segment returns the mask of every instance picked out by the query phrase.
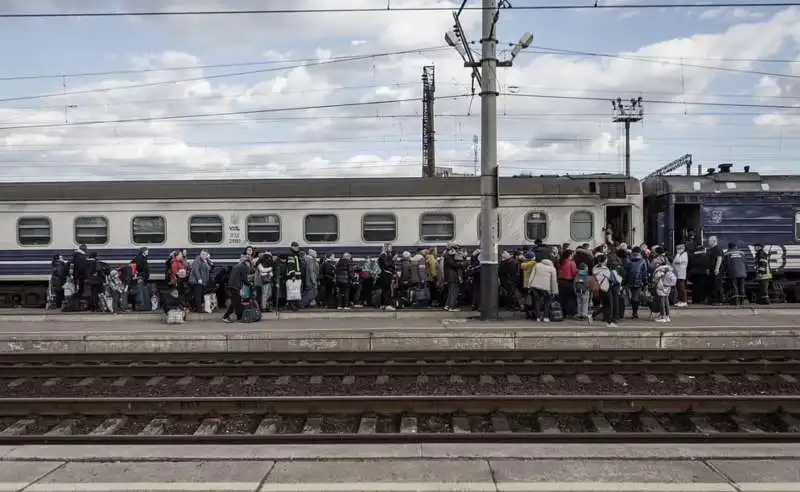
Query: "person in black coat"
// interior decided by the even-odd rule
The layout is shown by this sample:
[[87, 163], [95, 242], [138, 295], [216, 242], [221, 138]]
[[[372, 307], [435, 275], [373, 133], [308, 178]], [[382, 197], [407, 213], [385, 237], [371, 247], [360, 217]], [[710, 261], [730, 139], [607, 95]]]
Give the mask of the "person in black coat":
[[338, 309], [350, 309], [350, 295], [352, 279], [354, 272], [354, 267], [350, 253], [344, 253], [342, 257], [337, 261], [335, 268], [335, 279], [337, 288], [338, 300]]
[[80, 298], [84, 293], [86, 280], [88, 276], [87, 267], [87, 248], [85, 244], [81, 244], [74, 252], [72, 259], [73, 280], [75, 285], [75, 295]]
[[63, 287], [67, 280], [69, 272], [69, 265], [62, 255], [59, 254], [54, 256], [51, 263], [51, 284], [54, 297], [54, 307], [57, 309], [61, 309], [64, 301], [64, 289]]
[[382, 252], [378, 258], [378, 264], [380, 271], [377, 282], [381, 292], [380, 303], [380, 307], [385, 310], [390, 311], [394, 310], [392, 298], [392, 283], [396, 274], [396, 269], [391, 244], [386, 243], [383, 248]]

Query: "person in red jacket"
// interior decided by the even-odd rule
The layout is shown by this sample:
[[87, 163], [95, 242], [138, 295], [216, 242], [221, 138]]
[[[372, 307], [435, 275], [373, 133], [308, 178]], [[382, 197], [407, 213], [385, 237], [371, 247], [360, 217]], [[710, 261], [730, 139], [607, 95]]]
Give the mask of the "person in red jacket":
[[186, 263], [184, 259], [184, 252], [178, 250], [170, 262], [169, 281], [170, 286], [177, 289], [180, 296], [183, 301], [186, 301], [188, 292], [187, 291], [188, 272]]
[[558, 272], [559, 294], [563, 312], [567, 316], [575, 315], [577, 311], [577, 302], [574, 286], [574, 280], [577, 273], [577, 266], [574, 260], [574, 251], [570, 249], [564, 249], [559, 262]]

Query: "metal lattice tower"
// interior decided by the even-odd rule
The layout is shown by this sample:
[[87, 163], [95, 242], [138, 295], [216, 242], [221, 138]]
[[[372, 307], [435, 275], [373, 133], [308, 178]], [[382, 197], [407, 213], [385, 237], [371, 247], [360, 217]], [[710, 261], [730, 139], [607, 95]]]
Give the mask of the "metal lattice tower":
[[423, 69], [422, 79], [423, 87], [422, 102], [423, 106], [422, 117], [422, 173], [423, 177], [436, 177], [435, 138], [434, 114], [435, 74], [434, 66], [425, 66]]

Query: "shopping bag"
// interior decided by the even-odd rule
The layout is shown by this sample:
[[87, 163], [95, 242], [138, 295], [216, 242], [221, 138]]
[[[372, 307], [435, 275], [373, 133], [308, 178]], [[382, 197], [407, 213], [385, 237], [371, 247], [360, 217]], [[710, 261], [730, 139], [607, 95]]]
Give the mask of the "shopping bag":
[[203, 307], [205, 312], [210, 314], [214, 312], [216, 308], [218, 303], [217, 301], [216, 294], [205, 294], [203, 301]]
[[298, 279], [288, 279], [286, 283], [287, 301], [300, 301], [302, 297], [302, 291], [301, 293], [302, 285], [302, 281]]

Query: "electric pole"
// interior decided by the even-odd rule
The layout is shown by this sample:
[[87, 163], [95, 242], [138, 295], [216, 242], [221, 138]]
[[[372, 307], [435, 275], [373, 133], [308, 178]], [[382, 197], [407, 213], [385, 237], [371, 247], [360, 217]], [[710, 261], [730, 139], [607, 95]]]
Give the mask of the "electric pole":
[[434, 116], [435, 82], [435, 71], [434, 66], [425, 66], [423, 69], [422, 80], [423, 86], [422, 101], [423, 105], [422, 120], [422, 155], [423, 177], [436, 177], [436, 171], [435, 137]]
[[626, 177], [631, 177], [630, 133], [630, 129], [631, 123], [642, 121], [644, 116], [642, 104], [642, 97], [630, 99], [630, 103], [623, 102], [622, 97], [612, 101], [613, 113], [612, 121], [615, 123], [623, 123], [625, 130], [625, 173]]
[[463, 0], [460, 11], [454, 13], [455, 23], [453, 30], [445, 35], [445, 41], [461, 55], [466, 67], [473, 69], [473, 80], [479, 81], [481, 88], [481, 171], [480, 178], [481, 210], [480, 221], [482, 225], [480, 233], [481, 292], [480, 305], [482, 320], [499, 320], [498, 241], [499, 175], [497, 161], [497, 67], [511, 67], [514, 59], [522, 50], [529, 47], [533, 41], [533, 36], [527, 32], [512, 49], [510, 59], [505, 61], [497, 61], [497, 36], [496, 29], [500, 8], [511, 8], [509, 0], [482, 0], [482, 59], [478, 62], [474, 61], [458, 18], [467, 0]]
[[478, 177], [479, 169], [479, 159], [480, 137], [477, 135], [473, 135], [473, 175]]

